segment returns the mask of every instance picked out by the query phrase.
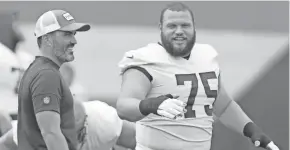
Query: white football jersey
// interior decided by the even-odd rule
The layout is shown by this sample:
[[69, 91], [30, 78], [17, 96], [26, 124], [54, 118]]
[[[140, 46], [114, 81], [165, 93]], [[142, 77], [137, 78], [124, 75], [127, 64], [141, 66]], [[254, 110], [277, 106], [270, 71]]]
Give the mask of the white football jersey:
[[[123, 124], [122, 120], [119, 118], [115, 108], [112, 107], [103, 102], [99, 101], [89, 101], [87, 102], [83, 102], [85, 110], [87, 114], [87, 123], [88, 131], [87, 140], [83, 146], [81, 150], [110, 150], [116, 143], [121, 133]], [[13, 139], [16, 145], [17, 145], [17, 121], [12, 121], [13, 131]]]
[[82, 150], [110, 150], [116, 143], [121, 133], [123, 124], [122, 120], [119, 117], [117, 113], [116, 109], [103, 102], [99, 101], [89, 101], [87, 102], [83, 102], [86, 112], [88, 116], [87, 120], [88, 126], [88, 134], [87, 141], [83, 147]]
[[189, 149], [202, 150], [209, 150], [212, 136], [212, 122], [213, 124], [212, 110], [213, 104], [217, 96], [219, 72], [219, 67], [216, 59], [217, 53], [210, 45], [204, 44], [195, 44], [188, 60], [183, 58], [172, 57], [162, 46], [156, 43], [154, 43], [140, 49], [128, 51], [119, 64], [122, 72], [127, 69], [133, 66], [138, 66], [146, 69], [153, 78], [151, 82], [152, 88], [146, 97], [156, 97], [161, 95], [170, 94], [179, 96], [179, 99], [187, 103], [187, 112], [181, 117], [175, 120], [152, 114], [150, 114], [136, 123], [136, 135], [137, 145], [146, 147], [150, 149], [160, 149], [185, 150]]
[[35, 56], [29, 53], [22, 49], [18, 49], [16, 52], [16, 56], [23, 70], [26, 70], [33, 61], [34, 61], [35, 57]]
[[18, 103], [17, 96], [15, 90], [18, 84], [18, 80], [19, 80], [21, 74], [20, 73], [21, 66], [15, 54], [9, 49], [4, 45], [0, 42], [0, 71], [1, 69], [0, 78], [0, 109], [3, 109], [9, 112], [17, 112]]

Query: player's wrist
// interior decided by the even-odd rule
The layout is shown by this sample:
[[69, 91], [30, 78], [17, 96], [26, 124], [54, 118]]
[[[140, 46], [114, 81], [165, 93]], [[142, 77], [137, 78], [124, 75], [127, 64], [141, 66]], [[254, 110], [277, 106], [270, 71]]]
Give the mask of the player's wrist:
[[[257, 125], [252, 122], [250, 122], [246, 124], [243, 130], [244, 135], [249, 138], [250, 138], [253, 143], [257, 146], [264, 148], [268, 147], [267, 146], [271, 141], [271, 140]], [[259, 143], [260, 144], [256, 145], [258, 143], [254, 143], [256, 142], [258, 141]]]
[[173, 96], [169, 94], [165, 95], [164, 95], [157, 97], [145, 99], [140, 101], [139, 105], [139, 109], [141, 113], [145, 116], [149, 115], [151, 113], [157, 114], [157, 111], [161, 103], [165, 100], [169, 98], [172, 98]]
[[157, 109], [152, 102], [153, 101], [149, 100], [145, 99], [146, 100], [141, 100], [139, 104], [139, 109], [142, 114], [142, 115], [146, 116], [150, 114], [151, 113], [157, 113], [158, 106]]

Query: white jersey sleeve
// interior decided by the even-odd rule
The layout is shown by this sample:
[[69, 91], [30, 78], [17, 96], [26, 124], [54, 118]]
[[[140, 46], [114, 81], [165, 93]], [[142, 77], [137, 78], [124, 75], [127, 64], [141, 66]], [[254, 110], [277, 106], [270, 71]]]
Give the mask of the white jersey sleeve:
[[121, 133], [122, 129], [123, 122], [122, 121], [119, 117], [117, 113], [116, 109], [103, 102], [99, 101], [90, 101], [88, 102], [84, 102], [84, 106], [88, 117], [87, 124], [88, 122], [88, 136], [87, 143], [84, 147], [84, 150], [95, 150], [93, 149], [107, 150], [113, 147], [116, 143]]
[[135, 50], [133, 50], [127, 51], [124, 55], [122, 59], [118, 64], [118, 65], [121, 70], [121, 74], [127, 69], [134, 66], [138, 66], [141, 67], [155, 65], [153, 64], [165, 63], [168, 59], [169, 54], [166, 52], [162, 46], [156, 43], [151, 43], [146, 46]]

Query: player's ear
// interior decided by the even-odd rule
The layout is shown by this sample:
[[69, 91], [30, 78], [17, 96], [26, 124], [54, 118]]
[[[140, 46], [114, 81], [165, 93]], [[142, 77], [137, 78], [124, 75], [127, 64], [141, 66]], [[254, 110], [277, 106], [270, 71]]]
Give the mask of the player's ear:
[[162, 23], [160, 21], [158, 25], [160, 32], [162, 31]]

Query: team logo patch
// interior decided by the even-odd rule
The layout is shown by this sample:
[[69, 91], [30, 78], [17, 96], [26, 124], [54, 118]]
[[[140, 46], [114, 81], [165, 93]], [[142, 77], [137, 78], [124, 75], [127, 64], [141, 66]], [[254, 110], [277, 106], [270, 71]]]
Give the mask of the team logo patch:
[[68, 13], [65, 13], [64, 15], [63, 13], [63, 17], [67, 19], [65, 20], [69, 20], [68, 21], [75, 19]]
[[44, 104], [49, 104], [50, 102], [50, 97], [44, 97], [43, 100]]

